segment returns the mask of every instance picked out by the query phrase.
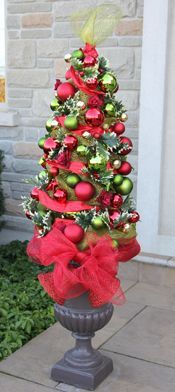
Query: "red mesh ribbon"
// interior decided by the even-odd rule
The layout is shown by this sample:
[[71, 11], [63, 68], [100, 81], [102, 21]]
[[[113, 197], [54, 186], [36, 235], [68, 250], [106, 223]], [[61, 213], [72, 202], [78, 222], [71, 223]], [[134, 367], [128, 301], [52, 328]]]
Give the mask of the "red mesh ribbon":
[[82, 169], [87, 166], [81, 162], [75, 161], [69, 162], [71, 163], [67, 166], [66, 166], [63, 164], [59, 164], [56, 159], [54, 160], [47, 160], [47, 164], [50, 166], [52, 166], [59, 169], [63, 169], [69, 171], [70, 171], [77, 174], [82, 174]]
[[73, 81], [73, 82], [78, 89], [84, 92], [89, 95], [93, 95], [97, 94], [104, 95], [105, 93], [103, 91], [91, 89], [87, 87], [85, 83], [84, 83], [82, 79], [72, 66], [70, 68], [70, 76]]
[[[61, 225], [66, 224], [66, 220], [58, 220], [54, 223], [53, 228], [45, 237], [39, 238], [35, 235], [28, 245], [27, 250], [28, 255], [33, 261], [46, 266], [54, 263], [54, 270], [45, 274], [39, 274], [38, 278], [41, 284], [49, 295], [58, 303], [63, 304], [65, 300], [76, 297], [88, 291], [91, 304], [95, 307], [101, 306], [109, 301], [113, 301], [117, 304], [123, 303], [124, 299], [124, 295], [120, 287], [120, 280], [116, 277], [118, 270], [119, 260], [121, 260], [120, 250], [116, 250], [112, 247], [112, 243], [109, 236], [104, 236], [100, 238], [96, 244], [90, 244], [89, 248], [83, 252], [79, 251], [75, 245], [65, 237], [61, 230]], [[128, 260], [131, 255], [128, 248]], [[72, 264], [73, 260], [74, 266]]]
[[[86, 131], [87, 131], [92, 134], [93, 137], [96, 133], [100, 135], [101, 133], [101, 136], [104, 132], [104, 129], [99, 127], [92, 127], [88, 125], [79, 125], [76, 130], [72, 131], [74, 132], [78, 135], [80, 135], [80, 136]], [[66, 116], [57, 116], [56, 119], [60, 124], [63, 128], [64, 127], [64, 123]]]
[[56, 200], [51, 199], [48, 195], [47, 193], [42, 190], [39, 190], [38, 192], [39, 202], [47, 208], [54, 211], [61, 212], [59, 213], [66, 212], [75, 212], [83, 210], [89, 210], [93, 207], [80, 201], [72, 201], [60, 202]]

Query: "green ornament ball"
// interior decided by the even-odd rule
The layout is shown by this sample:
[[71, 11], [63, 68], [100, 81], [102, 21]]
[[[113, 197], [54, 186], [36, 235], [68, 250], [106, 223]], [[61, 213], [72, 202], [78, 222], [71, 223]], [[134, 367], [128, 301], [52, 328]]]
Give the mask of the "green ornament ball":
[[113, 93], [117, 90], [118, 86], [117, 80], [115, 76], [111, 73], [109, 72], [105, 72], [107, 73], [103, 74], [99, 81], [99, 84], [102, 90], [102, 91], [107, 92]]
[[50, 132], [51, 132], [52, 128], [51, 127], [52, 122], [52, 118], [49, 118], [46, 122], [45, 126], [47, 131]]
[[58, 109], [59, 105], [57, 98], [55, 98], [51, 101], [50, 106], [50, 107], [52, 111], [56, 111]]
[[104, 110], [107, 115], [107, 116], [114, 117], [115, 115], [115, 111], [116, 113], [115, 108], [115, 106], [111, 103], [107, 103], [104, 109]]
[[93, 157], [92, 157], [89, 162], [88, 167], [92, 170], [97, 171], [105, 169], [106, 165], [106, 161], [102, 156], [98, 155]]
[[114, 176], [113, 183], [114, 185], [119, 186], [123, 183], [124, 179], [122, 175], [120, 174], [118, 174]]
[[78, 125], [78, 121], [76, 116], [70, 115], [68, 115], [65, 120], [64, 122], [64, 126], [69, 129], [72, 130], [73, 130], [77, 129]]
[[77, 152], [80, 156], [84, 156], [87, 155], [88, 151], [87, 147], [83, 145], [79, 145], [77, 148]]
[[101, 229], [105, 227], [105, 225], [103, 221], [100, 217], [94, 217], [91, 222], [91, 224], [93, 228], [99, 230], [97, 229]]
[[116, 191], [122, 195], [127, 195], [132, 191], [133, 187], [133, 182], [128, 178], [124, 178], [122, 184], [117, 187], [116, 190]]
[[80, 181], [81, 180], [79, 176], [75, 174], [71, 174], [67, 176], [66, 181], [67, 185], [72, 188], [74, 188]]
[[46, 179], [47, 173], [47, 171], [46, 170], [42, 170], [38, 175], [39, 179], [41, 180]]
[[43, 149], [44, 148], [44, 144], [46, 139], [45, 137], [41, 137], [38, 141], [38, 146]]
[[74, 50], [71, 55], [72, 58], [80, 59], [80, 60], [84, 58], [84, 54], [82, 50], [78, 49], [79, 50]]
[[55, 120], [51, 118], [49, 119], [48, 119], [45, 125], [47, 131], [49, 132], [53, 131], [53, 130], [58, 128], [58, 122]]

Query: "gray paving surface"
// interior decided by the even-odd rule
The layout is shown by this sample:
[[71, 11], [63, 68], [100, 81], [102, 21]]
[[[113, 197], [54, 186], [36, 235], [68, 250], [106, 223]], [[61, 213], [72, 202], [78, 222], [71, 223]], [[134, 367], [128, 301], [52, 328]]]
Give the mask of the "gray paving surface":
[[[97, 388], [97, 392], [175, 392], [175, 290], [173, 287], [153, 286], [146, 283], [140, 283], [130, 280], [123, 281], [123, 286], [126, 291], [127, 300], [126, 304], [121, 307], [116, 308], [111, 322], [103, 329], [97, 333], [94, 339], [94, 346], [113, 359], [114, 365], [114, 372]], [[57, 322], [56, 324], [21, 348], [5, 360], [0, 363], [0, 391], [5, 392], [47, 392], [51, 391], [76, 392], [81, 392], [82, 390], [62, 383], [58, 384], [50, 379], [50, 368], [63, 354], [68, 349], [72, 347], [73, 343], [73, 339], [68, 331], [64, 330]]]

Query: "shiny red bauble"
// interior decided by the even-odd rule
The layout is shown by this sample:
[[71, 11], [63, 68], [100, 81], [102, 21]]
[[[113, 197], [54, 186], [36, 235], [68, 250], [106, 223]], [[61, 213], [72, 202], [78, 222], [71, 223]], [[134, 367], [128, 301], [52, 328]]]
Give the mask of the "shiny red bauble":
[[49, 151], [56, 148], [57, 146], [57, 142], [52, 138], [50, 137], [46, 139], [44, 143], [44, 149], [45, 151]]
[[65, 203], [67, 198], [67, 193], [66, 191], [61, 189], [57, 189], [54, 193], [54, 197], [60, 202]]
[[75, 194], [79, 200], [83, 201], [87, 201], [91, 199], [93, 196], [95, 192], [95, 188], [94, 187], [91, 183], [83, 181], [77, 184], [75, 188]]
[[132, 170], [132, 167], [130, 163], [126, 161], [123, 161], [120, 167], [120, 168], [117, 169], [117, 171], [119, 174], [126, 175], [130, 174]]
[[49, 174], [53, 177], [57, 176], [59, 172], [59, 169], [55, 167], [50, 167], [48, 170]]
[[119, 219], [121, 214], [119, 210], [116, 211], [112, 213], [114, 214], [110, 215], [110, 220], [113, 226], [114, 221]]
[[125, 130], [125, 126], [124, 123], [119, 122], [117, 123], [113, 126], [113, 132], [114, 132], [118, 135], [119, 135], [123, 134]]
[[70, 83], [68, 82], [64, 82], [66, 83], [62, 83], [57, 89], [57, 96], [61, 101], [65, 101], [69, 98], [74, 96], [76, 91], [74, 86]]
[[112, 202], [112, 206], [115, 208], [119, 208], [121, 207], [123, 203], [123, 199], [121, 195], [120, 194], [116, 194], [116, 196], [115, 194]]
[[36, 187], [34, 187], [31, 192], [30, 195], [33, 199], [39, 200], [39, 189]]
[[96, 79], [89, 79], [87, 80], [86, 81], [86, 86], [90, 89], [96, 89], [96, 88], [98, 85], [98, 80]]
[[70, 69], [68, 69], [65, 74], [65, 76], [66, 80], [71, 79], [71, 73]]
[[130, 139], [127, 137], [120, 137], [120, 141], [122, 144], [126, 144], [129, 146], [127, 147], [128, 146], [123, 146], [120, 150], [120, 154], [122, 155], [126, 155], [132, 151], [133, 145], [131, 139]]
[[30, 212], [31, 211], [26, 211], [25, 214], [28, 219], [32, 219]]
[[91, 126], [97, 127], [101, 125], [103, 123], [104, 119], [104, 115], [102, 111], [97, 108], [89, 108], [85, 114], [85, 119], [87, 124]]
[[64, 145], [66, 145], [66, 147], [70, 150], [72, 150], [77, 146], [78, 142], [76, 138], [77, 137], [71, 136], [69, 136], [69, 135], [65, 137], [63, 141]]
[[137, 211], [133, 211], [131, 212], [132, 216], [127, 220], [131, 223], [135, 223], [139, 221], [140, 217], [140, 216]]
[[96, 59], [93, 57], [89, 55], [87, 55], [84, 59], [83, 65], [85, 66], [83, 67], [93, 67], [96, 63]]
[[74, 243], [78, 243], [79, 242], [83, 239], [84, 235], [84, 231], [82, 227], [79, 225], [75, 223], [74, 223], [66, 226], [64, 230], [64, 234], [68, 239]]

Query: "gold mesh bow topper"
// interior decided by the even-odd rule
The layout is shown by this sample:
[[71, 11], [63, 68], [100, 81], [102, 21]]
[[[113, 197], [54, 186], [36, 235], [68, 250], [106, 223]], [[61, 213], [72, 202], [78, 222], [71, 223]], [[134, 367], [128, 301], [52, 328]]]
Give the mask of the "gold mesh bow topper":
[[76, 35], [81, 38], [84, 43], [88, 43], [92, 45], [97, 45], [103, 41], [113, 33], [114, 29], [120, 20], [122, 15], [120, 8], [115, 5], [110, 3], [111, 4], [105, 4], [98, 6], [94, 8], [90, 8], [74, 13], [71, 17], [71, 21], [72, 27]]

